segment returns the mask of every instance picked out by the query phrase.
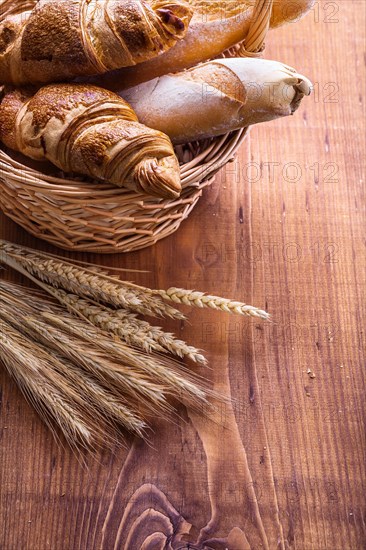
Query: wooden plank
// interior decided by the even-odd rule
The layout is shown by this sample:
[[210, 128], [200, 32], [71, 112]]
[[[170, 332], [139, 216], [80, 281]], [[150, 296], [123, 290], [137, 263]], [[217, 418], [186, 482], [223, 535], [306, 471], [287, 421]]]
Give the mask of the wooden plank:
[[[60, 448], [5, 373], [1, 371], [0, 461], [1, 465], [0, 542], [1, 550], [129, 549], [166, 547], [223, 549], [270, 548], [355, 550], [365, 546], [363, 511], [365, 490], [364, 377], [365, 230], [364, 163], [364, 117], [365, 77], [363, 61], [365, 2], [317, 2], [312, 13], [302, 21], [269, 34], [266, 57], [283, 60], [314, 80], [315, 92], [294, 117], [253, 128], [236, 161], [221, 171], [190, 217], [176, 234], [150, 248], [136, 253], [104, 257], [78, 256], [111, 265], [151, 269], [150, 273], [137, 275], [134, 280], [153, 287], [185, 286], [240, 299], [270, 310], [274, 322], [265, 324], [206, 311], [192, 312], [189, 325], [170, 322], [164, 325], [193, 344], [206, 350], [213, 371], [206, 372], [217, 388], [235, 398], [234, 404], [216, 411], [225, 428], [182, 410], [180, 422], [156, 422], [149, 446], [136, 440], [129, 451], [102, 455], [85, 466], [66, 448]], [[1, 236], [16, 242], [52, 250], [2, 217]], [[18, 277], [4, 270], [2, 276], [20, 281]]]

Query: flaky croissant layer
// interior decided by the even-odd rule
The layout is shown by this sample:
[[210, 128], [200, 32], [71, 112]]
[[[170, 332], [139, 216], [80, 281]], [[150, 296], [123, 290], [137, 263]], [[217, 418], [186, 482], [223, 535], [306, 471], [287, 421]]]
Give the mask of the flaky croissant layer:
[[0, 108], [0, 140], [7, 146], [22, 153], [35, 160], [48, 160], [65, 172], [76, 172], [137, 191], [168, 198], [177, 198], [181, 192], [179, 165], [168, 137], [159, 131], [149, 128], [138, 122], [137, 117], [130, 105], [116, 94], [94, 86], [77, 84], [54, 84], [42, 88], [34, 94], [29, 90], [4, 90]]
[[28, 83], [45, 83], [63, 80], [69, 80], [82, 75], [95, 75], [123, 67], [131, 66], [154, 57], [167, 50], [185, 35], [192, 15], [192, 9], [182, 0], [40, 0], [31, 11], [25, 11], [7, 18], [0, 23], [0, 82], [20, 85]]

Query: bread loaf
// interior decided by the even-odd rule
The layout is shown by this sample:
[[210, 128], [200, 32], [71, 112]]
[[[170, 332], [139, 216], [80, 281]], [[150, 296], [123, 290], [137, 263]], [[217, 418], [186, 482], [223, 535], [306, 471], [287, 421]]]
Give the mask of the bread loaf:
[[293, 114], [298, 107], [304, 95], [310, 95], [311, 83], [307, 78], [299, 74], [293, 69], [276, 61], [246, 58], [231, 58], [212, 61], [180, 73], [162, 76], [121, 92], [122, 97], [130, 103], [143, 123], [166, 133], [174, 143], [183, 143], [223, 134], [239, 128]]
[[[217, 57], [227, 49], [246, 39], [252, 21], [254, 0], [189, 0], [194, 12], [186, 36], [168, 51], [160, 56], [142, 63], [135, 67], [129, 67], [103, 75], [93, 82], [114, 91], [118, 91], [172, 72], [177, 72], [203, 62]], [[304, 15], [313, 5], [314, 0], [274, 0], [270, 23], [271, 28], [277, 27], [288, 22], [293, 22]], [[257, 27], [260, 28], [262, 22], [258, 21]], [[268, 4], [269, 0], [263, 0], [264, 4]]]
[[137, 191], [168, 198], [178, 198], [181, 189], [179, 167], [169, 138], [163, 133], [146, 127], [138, 122], [136, 115], [130, 106], [117, 95], [97, 87], [73, 84], [56, 84], [43, 87], [34, 94], [29, 90], [3, 90], [3, 95], [0, 105], [0, 140], [8, 147], [22, 153], [35, 160], [48, 160], [65, 172], [76, 172]]
[[69, 80], [81, 75], [94, 75], [122, 67], [134, 65], [158, 55], [171, 47], [185, 35], [192, 13], [188, 4], [180, 0], [81, 0], [40, 0], [31, 11], [25, 11], [6, 18], [0, 22], [0, 82], [21, 85], [27, 83], [45, 83], [63, 80]]

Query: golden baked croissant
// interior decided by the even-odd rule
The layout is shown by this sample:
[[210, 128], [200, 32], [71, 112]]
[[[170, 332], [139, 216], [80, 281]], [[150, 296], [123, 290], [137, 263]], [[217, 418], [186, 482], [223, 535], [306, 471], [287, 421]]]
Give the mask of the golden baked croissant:
[[[142, 63], [135, 67], [129, 67], [117, 71], [113, 71], [98, 78], [98, 84], [111, 90], [118, 91], [152, 79], [168, 73], [180, 71], [204, 61], [215, 58], [227, 49], [246, 39], [252, 19], [255, 0], [188, 0], [194, 11], [186, 36], [172, 48], [160, 56]], [[308, 12], [316, 0], [274, 0], [270, 22], [270, 28], [277, 27], [288, 22], [294, 22]], [[264, 5], [268, 4], [269, 0], [262, 0]]]
[[76, 172], [137, 191], [168, 198], [178, 198], [181, 189], [179, 167], [171, 142], [165, 134], [147, 127], [139, 123], [133, 110], [124, 100], [115, 94], [94, 86], [78, 84], [54, 84], [42, 88], [33, 95], [29, 90], [3, 90], [0, 106], [0, 140], [8, 147], [36, 160], [48, 160], [65, 172]]
[[311, 83], [307, 78], [297, 73], [295, 69], [276, 61], [248, 58], [229, 58], [211, 61], [180, 73], [164, 75], [121, 92], [122, 97], [131, 104], [141, 122], [164, 132], [170, 137], [173, 143], [183, 143], [223, 134], [250, 125], [293, 114], [305, 95], [310, 95]]
[[40, 0], [31, 11], [25, 11], [6, 18], [0, 23], [0, 82], [21, 85], [27, 83], [44, 83], [63, 80], [68, 80], [81, 75], [94, 75], [122, 67], [134, 65], [158, 55], [171, 47], [185, 35], [192, 13], [191, 7], [182, 0], [83, 0]]

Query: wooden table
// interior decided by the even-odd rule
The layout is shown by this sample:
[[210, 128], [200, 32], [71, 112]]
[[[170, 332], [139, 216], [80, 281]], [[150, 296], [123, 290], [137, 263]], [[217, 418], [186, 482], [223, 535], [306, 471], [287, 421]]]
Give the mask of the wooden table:
[[[148, 249], [127, 255], [91, 258], [107, 264], [151, 269], [150, 274], [137, 276], [136, 280], [155, 288], [184, 286], [239, 299], [267, 309], [273, 316], [273, 323], [244, 320], [208, 311], [193, 312], [187, 325], [171, 322], [166, 325], [191, 343], [206, 350], [212, 370], [207, 372], [219, 390], [230, 393], [237, 401], [219, 411], [220, 426], [181, 410], [181, 422], [157, 424], [149, 445], [137, 440], [130, 449], [112, 456], [105, 452], [85, 468], [68, 448], [60, 448], [8, 376], [1, 370], [0, 451], [1, 455], [0, 550], [57, 550], [199, 548], [240, 550], [250, 548], [289, 548], [299, 550], [354, 550], [364, 548], [366, 538], [363, 511], [365, 491], [364, 368], [365, 323], [363, 318], [365, 301], [364, 120], [365, 77], [363, 61], [365, 0], [317, 2], [313, 11], [305, 20], [269, 34], [266, 56], [286, 62], [313, 79], [315, 90], [294, 117], [253, 128], [236, 161], [220, 172], [211, 188], [206, 190], [197, 208], [176, 234]], [[2, 217], [1, 237], [36, 247], [48, 248]], [[21, 280], [7, 271], [2, 276]]]

